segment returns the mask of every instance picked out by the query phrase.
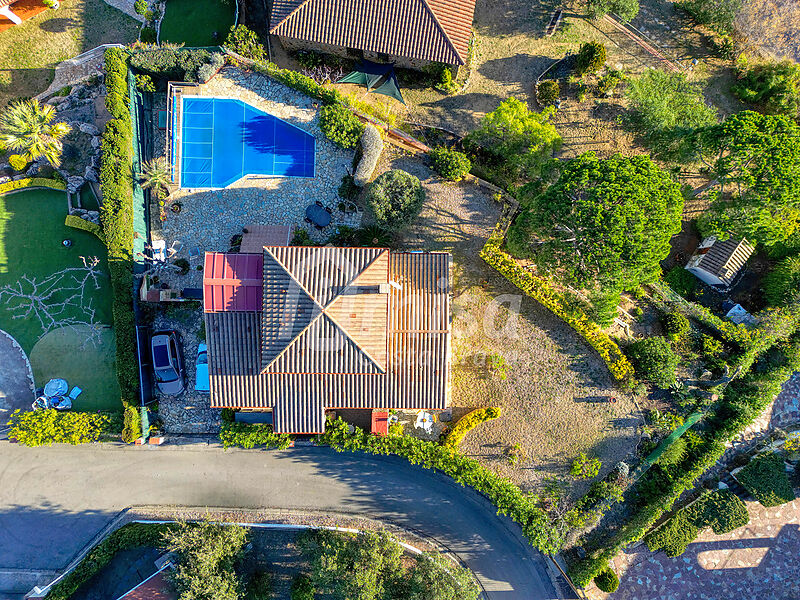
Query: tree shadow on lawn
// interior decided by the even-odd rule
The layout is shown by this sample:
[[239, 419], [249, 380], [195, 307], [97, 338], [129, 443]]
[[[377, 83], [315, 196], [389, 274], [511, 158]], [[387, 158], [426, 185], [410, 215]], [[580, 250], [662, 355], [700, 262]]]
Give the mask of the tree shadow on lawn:
[[39, 28], [48, 33], [62, 33], [77, 25], [76, 19], [68, 18], [55, 18], [42, 22]]

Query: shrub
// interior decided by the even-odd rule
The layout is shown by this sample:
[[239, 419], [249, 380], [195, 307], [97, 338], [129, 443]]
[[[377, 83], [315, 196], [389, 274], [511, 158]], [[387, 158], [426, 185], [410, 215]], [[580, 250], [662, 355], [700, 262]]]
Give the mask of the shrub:
[[619, 580], [615, 572], [610, 568], [612, 567], [608, 566], [603, 570], [594, 578], [594, 582], [601, 591], [608, 593], [613, 593], [619, 588]]
[[339, 187], [338, 188], [338, 194], [343, 200], [353, 201], [357, 199], [361, 191], [360, 187], [356, 184], [353, 176], [349, 174], [343, 176]]
[[597, 94], [603, 97], [611, 97], [614, 91], [623, 80], [624, 82], [624, 74], [620, 71], [611, 68], [597, 83]]
[[756, 457], [746, 466], [736, 474], [736, 480], [764, 506], [769, 507], [777, 506], [794, 500], [794, 493], [786, 471], [782, 457], [775, 453], [767, 453]]
[[772, 306], [783, 306], [797, 299], [800, 294], [800, 256], [792, 256], [784, 259], [777, 263], [774, 269], [766, 275], [763, 281], [764, 299]]
[[456, 449], [467, 433], [482, 423], [502, 416], [500, 407], [489, 407], [474, 410], [463, 416], [447, 434], [442, 444], [447, 448]]
[[682, 510], [646, 537], [645, 541], [649, 550], [654, 552], [662, 550], [670, 557], [675, 557], [681, 555], [689, 544], [696, 538], [699, 533], [698, 527], [689, 519], [686, 511]]
[[668, 388], [675, 380], [679, 358], [673, 351], [667, 339], [660, 336], [655, 336], [636, 341], [628, 347], [627, 353], [633, 363], [637, 374], [662, 388]]
[[370, 186], [367, 195], [367, 202], [379, 225], [388, 229], [397, 231], [409, 225], [418, 215], [425, 199], [425, 193], [418, 178], [404, 171], [395, 169], [379, 175]]
[[614, 321], [617, 315], [617, 309], [621, 299], [621, 293], [617, 290], [601, 290], [593, 292], [590, 296], [592, 308], [592, 315], [593, 321], [601, 327], [609, 327]]
[[272, 588], [271, 577], [269, 573], [265, 571], [256, 571], [251, 575], [247, 584], [243, 600], [272, 600]]
[[679, 265], [677, 265], [664, 274], [663, 279], [666, 284], [674, 291], [681, 296], [691, 300], [694, 296], [698, 283], [697, 278], [683, 267]]
[[664, 330], [668, 338], [672, 341], [677, 341], [684, 338], [688, 334], [691, 329], [691, 325], [688, 318], [684, 314], [674, 311], [664, 315], [663, 324]]
[[326, 137], [341, 147], [346, 149], [355, 148], [366, 127], [361, 122], [351, 111], [341, 104], [331, 104], [323, 107], [320, 111], [320, 128]]
[[607, 59], [607, 51], [605, 46], [599, 42], [587, 42], [581, 44], [576, 61], [576, 69], [579, 74], [582, 75], [588, 72], [594, 72], [598, 71], [604, 66]]
[[800, 105], [800, 65], [788, 62], [759, 65], [747, 70], [731, 89], [735, 96], [744, 101], [763, 106], [769, 114], [783, 114], [796, 119]]
[[377, 128], [371, 124], [367, 124], [360, 139], [361, 149], [361, 156], [353, 178], [354, 182], [359, 186], [363, 186], [367, 184], [371, 178], [377, 164], [383, 151], [384, 145], [381, 135]]
[[589, 458], [585, 453], [581, 452], [573, 461], [570, 472], [571, 476], [577, 479], [592, 479], [598, 475], [602, 464], [598, 458], [594, 457]]
[[196, 75], [199, 68], [211, 60], [211, 53], [204, 49], [187, 49], [162, 46], [136, 50], [130, 57], [130, 64], [138, 70], [162, 80], [185, 80], [190, 81], [196, 79]]
[[67, 215], [65, 219], [65, 224], [66, 226], [92, 233], [105, 243], [105, 236], [101, 226], [91, 221], [86, 220], [76, 215]]
[[314, 600], [316, 591], [310, 578], [304, 574], [296, 575], [292, 582], [290, 593], [291, 600]]
[[27, 167], [30, 161], [24, 156], [19, 154], [11, 154], [8, 160], [10, 165], [14, 170], [19, 172], [24, 171]]
[[143, 16], [148, 9], [148, 5], [147, 0], [135, 0], [134, 5], [134, 9], [136, 13]]
[[678, 465], [683, 461], [687, 454], [687, 442], [681, 437], [674, 440], [664, 451], [658, 459], [659, 464], [666, 465]]
[[141, 29], [139, 39], [144, 43], [149, 44], [153, 44], [157, 42], [157, 34], [156, 30], [152, 27], [148, 26], [143, 26]]
[[141, 412], [142, 408], [134, 405], [126, 405], [124, 409], [124, 417], [122, 435], [122, 441], [126, 443], [132, 443], [136, 440], [142, 437], [142, 425]]
[[539, 83], [536, 90], [539, 103], [546, 106], [555, 103], [560, 94], [560, 88], [558, 82], [553, 80], [546, 80]]
[[714, 533], [718, 535], [724, 534], [744, 526], [750, 521], [746, 503], [729, 490], [718, 490], [712, 492], [690, 507], [693, 521], [700, 528], [711, 527]]
[[444, 147], [436, 147], [429, 154], [434, 170], [446, 179], [453, 181], [458, 181], [464, 178], [469, 172], [472, 166], [470, 159], [464, 153]]
[[114, 414], [83, 412], [60, 412], [52, 409], [23, 412], [19, 409], [13, 412], [7, 424], [9, 428], [8, 437], [26, 446], [49, 446], [55, 443], [65, 443], [74, 445], [108, 440], [115, 434], [119, 435], [119, 419]]
[[712, 29], [720, 33], [728, 33], [732, 32], [735, 18], [742, 5], [743, 0], [682, 0], [678, 5], [693, 16], [698, 23], [707, 25]]
[[290, 435], [274, 433], [272, 426], [265, 424], [250, 424], [231, 422], [223, 422], [219, 433], [220, 441], [225, 449], [237, 446], [247, 449], [251, 449], [257, 446], [262, 446], [269, 448], [286, 449], [291, 445], [292, 439]]
[[211, 79], [215, 75], [217, 70], [212, 65], [207, 63], [200, 66], [197, 71], [197, 78], [200, 83], [205, 83]]
[[593, 19], [599, 19], [608, 14], [613, 12], [625, 23], [635, 18], [639, 11], [639, 0], [588, 0], [587, 5], [589, 16]]
[[36, 178], [25, 178], [23, 179], [9, 181], [4, 183], [0, 183], [0, 194], [4, 194], [16, 190], [34, 187], [42, 187], [60, 190], [66, 190], [66, 184], [62, 181], [56, 179]]
[[266, 58], [266, 52], [256, 33], [248, 28], [244, 25], [237, 25], [232, 27], [223, 45], [232, 51], [246, 58], [257, 61], [264, 61]]
[[137, 74], [133, 77], [135, 77], [136, 88], [142, 92], [155, 92], [156, 88], [151, 76], [144, 74]]

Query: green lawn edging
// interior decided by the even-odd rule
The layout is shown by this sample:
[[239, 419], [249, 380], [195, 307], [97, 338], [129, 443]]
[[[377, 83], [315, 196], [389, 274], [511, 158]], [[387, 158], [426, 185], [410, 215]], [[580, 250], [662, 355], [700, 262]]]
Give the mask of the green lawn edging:
[[511, 283], [550, 311], [573, 329], [597, 352], [608, 368], [615, 380], [626, 385], [631, 385], [634, 380], [634, 372], [633, 367], [616, 343], [584, 314], [568, 307], [562, 295], [554, 289], [546, 279], [534, 275], [523, 268], [509, 254], [502, 250], [503, 236], [503, 226], [501, 222], [495, 229], [480, 252], [480, 257]]
[[132, 143], [131, 114], [128, 95], [128, 52], [119, 48], [110, 48], [105, 51], [105, 67], [107, 92], [106, 107], [113, 118], [105, 126], [101, 141], [101, 164], [99, 177], [104, 199], [100, 212], [101, 221], [106, 240], [113, 295], [112, 315], [116, 331], [117, 359], [116, 368], [123, 405], [134, 405], [138, 383], [138, 370], [135, 342], [135, 320], [133, 310], [133, 216]]
[[66, 183], [61, 180], [46, 178], [26, 178], [10, 181], [0, 184], [0, 194], [4, 194], [25, 189], [34, 188], [47, 188], [57, 190], [66, 190]]
[[93, 234], [97, 237], [104, 243], [106, 243], [105, 235], [101, 226], [96, 223], [83, 219], [76, 215], [67, 215], [65, 219], [65, 225], [76, 229], [85, 231]]

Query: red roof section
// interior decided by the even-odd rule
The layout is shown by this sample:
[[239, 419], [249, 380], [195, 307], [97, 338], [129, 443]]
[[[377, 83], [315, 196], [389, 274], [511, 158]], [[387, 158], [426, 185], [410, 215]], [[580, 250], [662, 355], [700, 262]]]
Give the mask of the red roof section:
[[209, 253], [205, 255], [203, 290], [204, 312], [246, 311], [262, 311], [263, 258], [263, 254]]

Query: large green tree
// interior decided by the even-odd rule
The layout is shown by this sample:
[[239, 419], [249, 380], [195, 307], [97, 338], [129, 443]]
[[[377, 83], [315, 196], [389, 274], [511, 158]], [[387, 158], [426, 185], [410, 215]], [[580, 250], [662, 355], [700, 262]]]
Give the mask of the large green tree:
[[762, 106], [765, 112], [772, 114], [782, 114], [792, 117], [797, 117], [800, 109], [800, 65], [786, 61], [785, 62], [757, 65], [741, 73], [741, 77], [731, 88], [732, 92], [743, 101]]
[[682, 0], [678, 5], [688, 12], [700, 23], [706, 25], [718, 32], [724, 34], [731, 33], [735, 18], [742, 6], [744, 0]]
[[526, 202], [524, 210], [509, 230], [507, 240], [508, 249], [515, 255], [532, 259], [542, 268], [572, 284], [583, 287], [621, 290], [634, 289], [641, 283], [655, 279], [660, 273], [659, 261], [669, 254], [669, 238], [680, 231], [683, 200], [679, 186], [672, 177], [653, 163], [648, 156], [623, 157], [619, 155], [603, 160], [590, 152], [568, 162], [563, 168], [557, 181], [542, 193]]
[[783, 115], [764, 115], [751, 111], [744, 111], [730, 116], [723, 123], [703, 129], [696, 136], [698, 156], [709, 169], [710, 183], [696, 191], [700, 192], [710, 189], [715, 200], [711, 210], [699, 220], [702, 232], [725, 236], [730, 232], [768, 246], [784, 241], [800, 227], [800, 126], [793, 120]]
[[532, 178], [539, 175], [542, 166], [561, 145], [562, 140], [551, 120], [554, 110], [551, 106], [540, 113], [529, 110], [527, 104], [512, 96], [500, 104], [498, 108], [484, 116], [478, 128], [465, 137], [464, 144], [469, 148], [479, 148], [498, 162], [504, 164], [515, 177]]

